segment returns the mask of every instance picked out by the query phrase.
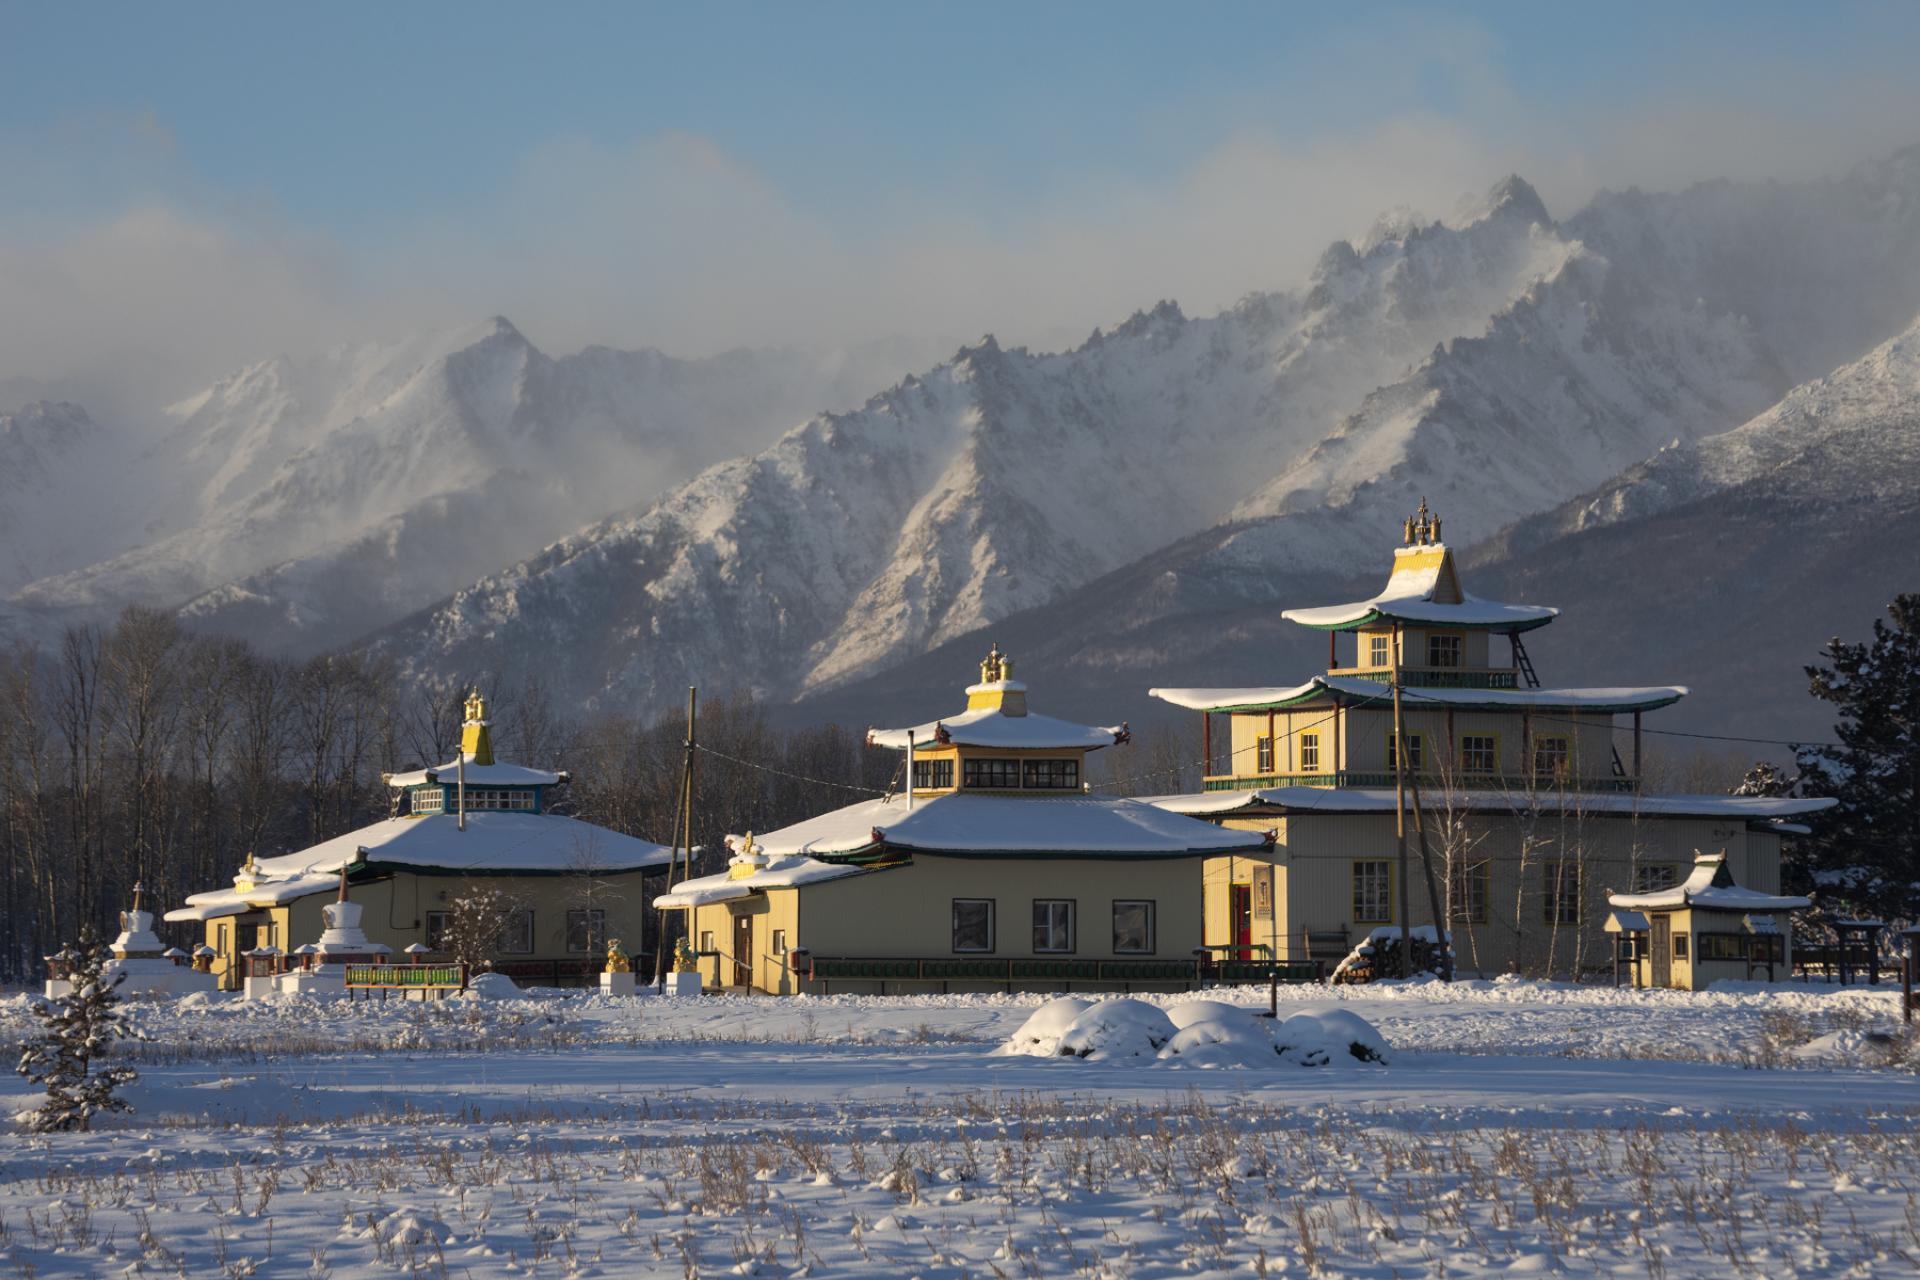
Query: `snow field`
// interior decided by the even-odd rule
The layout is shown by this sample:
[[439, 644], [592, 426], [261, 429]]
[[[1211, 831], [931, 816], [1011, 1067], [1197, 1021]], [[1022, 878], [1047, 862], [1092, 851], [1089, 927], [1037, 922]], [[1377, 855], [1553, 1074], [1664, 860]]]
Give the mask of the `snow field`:
[[[1882, 1276], [1920, 1270], [1920, 1076], [1867, 1051], [1895, 1025], [1893, 993], [1811, 988], [1655, 994], [1522, 982], [1283, 989], [1279, 1020], [1263, 1020], [1264, 989], [1109, 1000], [1003, 995], [665, 1000], [546, 995], [422, 1004], [196, 998], [138, 1005], [136, 1111], [87, 1134], [11, 1135], [0, 1169], [0, 1276], [592, 1276], [749, 1274], [771, 1276], [1653, 1275]], [[1294, 1069], [1276, 1051], [1295, 1026], [1345, 1050], [1320, 1069]], [[1389, 1045], [1386, 1063], [1359, 1063], [1346, 1048], [1371, 1025]], [[29, 1016], [21, 996], [0, 1001], [0, 1034], [17, 1039]], [[32, 1101], [24, 1082], [4, 1081], [0, 1102], [10, 1112]], [[1664, 1036], [1679, 1046], [1663, 1056], [1637, 1051]]]

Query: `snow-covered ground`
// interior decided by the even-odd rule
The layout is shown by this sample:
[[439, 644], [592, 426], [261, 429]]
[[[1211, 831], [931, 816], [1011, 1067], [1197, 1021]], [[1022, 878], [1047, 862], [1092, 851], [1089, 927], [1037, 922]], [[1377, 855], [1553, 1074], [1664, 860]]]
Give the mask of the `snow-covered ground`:
[[[1371, 1021], [1392, 1047], [1386, 1066], [1201, 1068], [1174, 1058], [1106, 1062], [997, 1053], [1041, 997], [612, 1000], [584, 997], [383, 1006], [195, 999], [140, 1008], [138, 1111], [86, 1135], [12, 1136], [0, 1169], [0, 1274], [311, 1275], [972, 1275], [1447, 1274], [1888, 1275], [1920, 1272], [1920, 1081], [1874, 1033], [1895, 1029], [1894, 993], [1800, 988], [1685, 994], [1501, 982], [1282, 990], [1282, 1015], [1341, 1008]], [[27, 1031], [27, 998], [0, 1000], [0, 1035]], [[0, 1100], [16, 1110], [33, 1096], [15, 1081]], [[1264, 1008], [1264, 990], [1225, 997]]]

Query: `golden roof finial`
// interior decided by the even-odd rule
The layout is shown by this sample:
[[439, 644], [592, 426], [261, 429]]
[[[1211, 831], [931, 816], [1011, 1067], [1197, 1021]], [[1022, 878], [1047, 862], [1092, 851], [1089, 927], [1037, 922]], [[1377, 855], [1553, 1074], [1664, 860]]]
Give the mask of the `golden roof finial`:
[[1403, 534], [1406, 546], [1430, 545], [1440, 541], [1441, 525], [1438, 517], [1430, 513], [1423, 495], [1415, 515], [1405, 521]]
[[1006, 679], [1011, 668], [1011, 660], [1002, 654], [995, 641], [986, 657], [981, 663], [981, 683], [986, 684], [998, 683]]
[[467, 723], [480, 723], [485, 721], [487, 717], [487, 707], [484, 699], [476, 686], [470, 693], [465, 702], [465, 717]]

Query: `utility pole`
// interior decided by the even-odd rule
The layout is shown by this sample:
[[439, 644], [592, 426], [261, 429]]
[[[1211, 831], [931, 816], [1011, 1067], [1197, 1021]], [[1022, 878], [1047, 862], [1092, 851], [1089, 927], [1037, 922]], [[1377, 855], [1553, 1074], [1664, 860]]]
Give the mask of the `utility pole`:
[[[1418, 770], [1409, 768], [1407, 772], [1414, 823], [1418, 839], [1431, 911], [1440, 953], [1443, 980], [1450, 983], [1454, 976], [1454, 967], [1450, 944], [1450, 916], [1443, 918], [1430, 848], [1425, 829], [1418, 780]], [[1404, 741], [1396, 736], [1396, 757], [1405, 758], [1406, 750]]]
[[[682, 789], [683, 800], [681, 844], [684, 849], [686, 879], [691, 877], [694, 799], [696, 775], [697, 721], [697, 688], [690, 686], [688, 691], [687, 710], [687, 724]], [[694, 940], [695, 908], [687, 907], [685, 919], [685, 931], [691, 945]]]
[[1400, 967], [1402, 978], [1411, 977], [1410, 912], [1408, 898], [1408, 857], [1406, 833], [1405, 742], [1401, 690], [1401, 653], [1403, 626], [1397, 621], [1393, 625], [1391, 683], [1393, 697], [1394, 767], [1396, 802], [1396, 894], [1401, 936]]
[[[669, 865], [669, 891], [691, 877], [691, 841], [696, 739], [697, 694], [696, 687], [688, 687], [687, 724], [679, 802], [673, 825], [673, 844]], [[667, 912], [663, 908], [658, 915], [655, 985], [663, 988], [668, 951]], [[694, 921], [694, 908], [687, 908], [685, 923], [686, 934], [691, 940]]]

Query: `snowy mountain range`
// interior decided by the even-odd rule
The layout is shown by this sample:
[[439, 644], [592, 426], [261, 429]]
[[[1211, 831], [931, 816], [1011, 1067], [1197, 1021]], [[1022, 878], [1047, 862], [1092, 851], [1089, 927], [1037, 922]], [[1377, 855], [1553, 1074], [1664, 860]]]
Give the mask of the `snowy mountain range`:
[[902, 679], [948, 684], [915, 658], [1035, 619], [1026, 671], [1050, 670], [1073, 702], [1119, 684], [1219, 677], [1221, 645], [1135, 643], [1158, 620], [1185, 634], [1206, 615], [1297, 603], [1309, 585], [1374, 577], [1401, 518], [1423, 495], [1447, 514], [1455, 541], [1477, 541], [1601, 486], [1669, 446], [1728, 432], [1907, 324], [1920, 308], [1920, 164], [1912, 152], [1842, 180], [1793, 186], [1710, 184], [1672, 195], [1611, 194], [1559, 224], [1522, 180], [1503, 181], [1475, 213], [1450, 223], [1383, 225], [1359, 243], [1334, 245], [1301, 289], [1251, 296], [1223, 315], [1191, 319], [1165, 303], [1060, 354], [1040, 355], [983, 340], [849, 413], [817, 416], [762, 453], [720, 465], [663, 500], [586, 529], [373, 641], [416, 672], [509, 668], [547, 656], [546, 670], [581, 705], [649, 705], [689, 683], [742, 688], [841, 715]]
[[[1703, 610], [1701, 583], [1647, 593], [1677, 563], [1658, 530], [1765, 510], [1810, 566], [1859, 527], [1842, 513], [1899, 511], [1916, 494], [1913, 322], [1920, 309], [1920, 147], [1832, 180], [1607, 193], [1560, 222], [1518, 177], [1446, 223], [1397, 218], [1327, 250], [1307, 281], [1198, 318], [1165, 301], [1056, 354], [979, 341], [847, 410], [803, 415], [881, 383], [885, 362], [749, 352], [696, 363], [598, 349], [552, 360], [501, 319], [467, 332], [251, 367], [169, 411], [167, 435], [136, 452], [134, 495], [89, 535], [9, 542], [6, 619], [43, 625], [130, 599], [177, 603], [192, 622], [300, 652], [353, 640], [390, 656], [418, 680], [538, 669], [575, 706], [636, 708], [675, 701], [686, 685], [754, 691], [801, 714], [869, 719], [912, 708], [959, 679], [989, 632], [1018, 649], [1059, 713], [1121, 717], [1151, 684], [1280, 679], [1309, 670], [1318, 655], [1277, 621], [1278, 608], [1376, 582], [1402, 516], [1423, 497], [1446, 516], [1451, 541], [1474, 548], [1475, 589], [1565, 605], [1568, 619], [1542, 642], [1568, 678], [1685, 679], [1704, 713], [1739, 713], [1712, 692], [1734, 610]], [[1860, 573], [1810, 574], [1797, 613], [1830, 631], [1860, 631], [1912, 569], [1856, 547]], [[113, 434], [70, 406], [38, 406], [0, 421], [51, 476]], [[1775, 626], [1740, 671], [1797, 687], [1807, 641]], [[22, 496], [0, 484], [0, 529], [27, 523]], [[1677, 663], [1676, 627], [1708, 673]]]
[[34, 481], [0, 487], [0, 527], [31, 530], [0, 563], [0, 628], [41, 637], [62, 622], [106, 617], [126, 602], [179, 606], [199, 627], [247, 635], [271, 648], [307, 653], [346, 642], [443, 597], [455, 586], [531, 553], [604, 513], [666, 491], [722, 458], [762, 444], [819, 405], [852, 402], [902, 356], [898, 350], [819, 355], [794, 351], [743, 351], [696, 361], [595, 347], [557, 360], [544, 355], [503, 318], [402, 342], [342, 347], [305, 360], [283, 357], [245, 368], [144, 422], [99, 429], [75, 406], [35, 406], [9, 417], [2, 447], [32, 458]]

